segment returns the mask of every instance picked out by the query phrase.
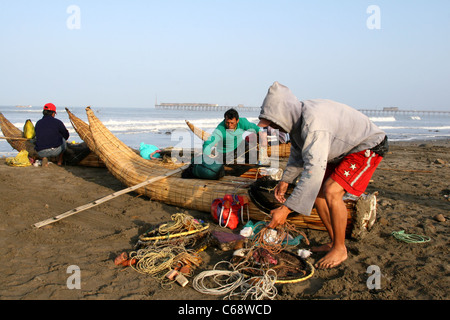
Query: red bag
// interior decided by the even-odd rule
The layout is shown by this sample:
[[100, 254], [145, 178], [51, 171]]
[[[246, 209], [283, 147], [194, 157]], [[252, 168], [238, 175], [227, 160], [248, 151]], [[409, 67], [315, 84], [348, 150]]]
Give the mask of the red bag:
[[247, 212], [247, 222], [249, 218], [248, 199], [244, 196], [231, 195], [227, 194], [222, 198], [215, 199], [212, 203], [211, 208], [211, 214], [214, 220], [222, 227], [227, 227], [233, 230], [238, 226], [240, 221], [244, 222], [244, 208]]

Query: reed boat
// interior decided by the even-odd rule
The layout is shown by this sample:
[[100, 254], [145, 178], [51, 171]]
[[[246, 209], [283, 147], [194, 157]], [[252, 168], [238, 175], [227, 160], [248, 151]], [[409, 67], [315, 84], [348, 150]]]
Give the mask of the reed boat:
[[[181, 171], [135, 190], [138, 194], [146, 196], [152, 200], [161, 202], [177, 207], [210, 213], [212, 201], [218, 198], [223, 198], [226, 193], [248, 197], [249, 201], [248, 207], [250, 219], [259, 221], [268, 219], [268, 214], [258, 207], [257, 201], [253, 201], [249, 189], [255, 182], [255, 174], [247, 173], [241, 176], [225, 176], [219, 180], [183, 179]], [[95, 115], [91, 108], [87, 106], [86, 111], [89, 125], [68, 111], [69, 117], [79, 135], [105, 164], [110, 172], [127, 187], [135, 186], [148, 180], [166, 175], [176, 169], [181, 169], [187, 163], [179, 162], [166, 162], [158, 160], [146, 160], [112, 134], [106, 127]], [[370, 214], [372, 222], [369, 222], [369, 215], [367, 211], [367, 205], [357, 205], [361, 202], [366, 203], [366, 199], [345, 199], [348, 214], [347, 225], [347, 233], [350, 234], [356, 225], [367, 228], [368, 224], [373, 222], [373, 210]], [[296, 227], [326, 231], [326, 230], [315, 209], [314, 208], [309, 216], [299, 215], [289, 217], [288, 221]], [[373, 197], [370, 201], [371, 207], [373, 209]]]
[[[0, 114], [0, 124], [1, 130], [7, 141], [11, 146], [14, 149], [19, 152], [23, 150], [27, 151], [30, 157], [37, 159], [40, 159], [34, 148], [34, 143], [30, 140], [24, 138], [23, 131], [14, 126], [1, 112]], [[64, 162], [68, 164], [75, 165], [93, 167], [105, 167], [104, 163], [101, 162], [96, 154], [90, 151], [89, 145], [85, 146], [85, 143], [81, 144], [71, 144], [67, 143], [67, 149], [64, 155]]]
[[19, 152], [23, 150], [27, 150], [30, 156], [37, 155], [36, 151], [34, 149], [34, 144], [30, 141], [24, 138], [23, 132], [15, 126], [0, 112], [0, 124], [1, 130], [8, 143], [10, 144], [12, 148]]
[[[290, 154], [290, 150], [291, 144], [290, 142], [286, 143], [281, 143], [277, 145], [269, 146], [268, 145], [267, 151], [268, 157], [272, 156], [273, 151], [274, 152], [274, 156], [277, 156], [281, 158], [288, 158]], [[186, 123], [190, 130], [198, 137], [203, 141], [204, 141], [208, 140], [211, 135], [211, 134], [197, 127], [193, 124], [187, 120], [185, 120]], [[278, 152], [278, 154], [275, 153]]]

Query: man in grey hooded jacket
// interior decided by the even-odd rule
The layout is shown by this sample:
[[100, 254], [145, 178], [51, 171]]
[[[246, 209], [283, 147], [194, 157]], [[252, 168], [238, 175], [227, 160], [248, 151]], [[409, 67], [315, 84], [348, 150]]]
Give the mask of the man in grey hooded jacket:
[[[346, 105], [333, 101], [322, 99], [299, 101], [288, 88], [276, 82], [270, 88], [264, 100], [259, 117], [259, 127], [270, 126], [290, 134], [291, 142], [291, 150], [289, 159], [282, 178], [275, 190], [275, 196], [283, 205], [271, 212], [272, 219], [268, 227], [274, 228], [285, 223], [288, 216], [291, 212], [310, 215], [314, 205], [330, 236], [331, 242], [318, 248], [312, 248], [316, 251], [327, 251], [326, 255], [316, 263], [317, 268], [333, 268], [347, 259], [347, 250], [345, 244], [345, 234], [348, 214], [343, 198], [346, 191], [358, 196], [363, 193], [375, 169], [382, 158], [382, 154], [371, 151], [378, 146], [387, 146], [387, 135], [371, 122], [369, 118], [360, 112]], [[291, 195], [286, 200], [285, 195], [288, 185], [296, 180], [301, 175]]]

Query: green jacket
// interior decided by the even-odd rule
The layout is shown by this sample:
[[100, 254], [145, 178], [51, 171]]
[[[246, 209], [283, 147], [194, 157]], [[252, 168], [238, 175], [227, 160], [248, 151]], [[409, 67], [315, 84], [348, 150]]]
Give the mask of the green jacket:
[[245, 118], [239, 118], [239, 121], [235, 130], [227, 130], [225, 126], [225, 121], [222, 121], [216, 128], [208, 140], [204, 142], [203, 147], [203, 155], [211, 155], [211, 149], [215, 146], [217, 146], [218, 151], [222, 153], [227, 153], [233, 151], [240, 145], [243, 140], [243, 135], [245, 131], [257, 133], [262, 129], [255, 124], [250, 122]]

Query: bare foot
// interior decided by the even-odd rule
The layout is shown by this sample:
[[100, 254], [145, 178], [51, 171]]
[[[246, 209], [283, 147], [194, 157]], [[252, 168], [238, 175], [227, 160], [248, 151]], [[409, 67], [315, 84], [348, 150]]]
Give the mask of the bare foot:
[[327, 243], [329, 244], [325, 244], [321, 246], [313, 247], [311, 249], [312, 252], [326, 252], [330, 251], [332, 247], [332, 243]]
[[344, 261], [346, 260], [348, 256], [346, 248], [342, 249], [340, 249], [332, 248], [328, 253], [315, 264], [315, 267], [319, 269], [330, 269], [335, 267], [339, 265]]

